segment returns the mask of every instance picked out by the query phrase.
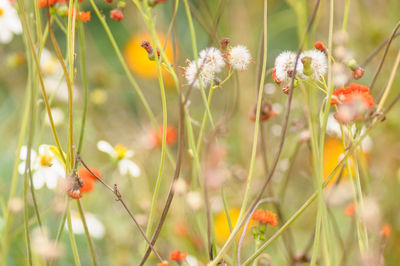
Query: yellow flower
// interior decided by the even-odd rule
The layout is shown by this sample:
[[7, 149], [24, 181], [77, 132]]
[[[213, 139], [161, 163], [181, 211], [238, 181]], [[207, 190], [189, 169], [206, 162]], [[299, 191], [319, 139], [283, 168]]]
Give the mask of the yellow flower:
[[[342, 157], [345, 153], [345, 151], [343, 147], [342, 140], [334, 136], [331, 136], [326, 138], [324, 149], [324, 156], [323, 163], [324, 167], [323, 169], [324, 179], [326, 179], [340, 161], [341, 161]], [[369, 154], [360, 150], [359, 149], [358, 156], [361, 163], [366, 163], [367, 158]], [[354, 174], [355, 176], [355, 171], [354, 160], [352, 156], [349, 158], [351, 173], [354, 178]], [[343, 172], [341, 181], [349, 177], [348, 169], [346, 165], [344, 166]], [[331, 180], [329, 184], [330, 185], [334, 184], [339, 176], [341, 170], [338, 170], [335, 175]]]
[[[217, 243], [221, 244], [225, 242], [228, 238], [230, 234], [230, 231], [228, 221], [226, 216], [225, 211], [220, 211], [214, 219], [214, 226]], [[235, 208], [231, 208], [228, 210], [232, 225], [233, 228], [236, 224], [239, 217], [240, 211], [240, 210]], [[249, 231], [250, 227], [254, 224], [251, 220], [247, 231]], [[242, 230], [241, 230], [237, 237], [240, 237]]]
[[[147, 40], [151, 42], [152, 39], [150, 34], [142, 33], [131, 36], [124, 49], [124, 55], [126, 59], [128, 66], [133, 73], [143, 78], [148, 79], [156, 79], [158, 78], [156, 62], [149, 60], [147, 52], [141, 46], [142, 41]], [[169, 72], [162, 67], [162, 72], [164, 83], [168, 86], [172, 86], [174, 85], [172, 76], [168, 73]], [[172, 63], [173, 55], [173, 48], [172, 44], [169, 40], [164, 51], [169, 61]], [[165, 35], [161, 34], [158, 34], [158, 38], [162, 47], [163, 47], [166, 39]]]

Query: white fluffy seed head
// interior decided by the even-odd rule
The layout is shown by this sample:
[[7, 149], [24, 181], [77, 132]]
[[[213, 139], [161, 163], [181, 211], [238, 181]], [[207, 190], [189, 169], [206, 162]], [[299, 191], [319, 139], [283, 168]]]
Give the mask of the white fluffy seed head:
[[246, 47], [241, 45], [236, 45], [238, 46], [231, 47], [229, 51], [228, 60], [228, 62], [234, 70], [237, 70], [242, 71], [246, 69], [248, 65], [251, 61], [251, 56], [249, 51]]
[[[294, 71], [295, 62], [296, 58], [296, 53], [289, 51], [285, 51], [278, 55], [278, 56], [275, 61], [275, 65], [276, 77], [282, 82], [287, 82], [292, 78], [291, 73], [295, 72]], [[303, 71], [303, 66], [299, 58], [298, 63], [297, 61], [296, 72], [297, 74], [301, 74]]]
[[205, 49], [200, 52], [199, 62], [202, 64], [208, 64], [209, 69], [217, 73], [221, 72], [222, 70], [225, 66], [225, 61], [222, 54], [218, 49], [214, 47], [210, 47]]
[[185, 73], [185, 77], [189, 85], [193, 85], [193, 87], [198, 88], [200, 88], [200, 79], [203, 86], [203, 87], [207, 87], [211, 84], [215, 77], [214, 65], [213, 64], [205, 63], [203, 61], [199, 60], [198, 60], [196, 65], [196, 61], [191, 61], [186, 69]]
[[[318, 80], [319, 79], [326, 74], [327, 70], [327, 61], [325, 53], [315, 49], [311, 50], [309, 50], [302, 53], [300, 57], [300, 59], [304, 58], [305, 57], [310, 57], [311, 59], [311, 67], [313, 71], [313, 78]], [[301, 60], [300, 63], [301, 65]]]

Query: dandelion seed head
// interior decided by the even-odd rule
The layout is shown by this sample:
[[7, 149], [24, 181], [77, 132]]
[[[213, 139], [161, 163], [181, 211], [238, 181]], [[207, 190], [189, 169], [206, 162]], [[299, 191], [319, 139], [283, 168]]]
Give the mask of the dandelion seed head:
[[[296, 57], [296, 53], [290, 51], [286, 51], [284, 52], [283, 52], [279, 55], [278, 56], [275, 61], [275, 74], [279, 81], [283, 82], [287, 82], [292, 78], [292, 74], [289, 74], [294, 72], [294, 69]], [[300, 60], [300, 58], [297, 63], [296, 69], [296, 73], [302, 73], [303, 71], [303, 66]]]
[[[202, 82], [203, 87], [206, 87], [210, 85], [214, 79], [215, 75], [214, 68], [215, 67], [208, 63], [204, 63], [200, 60], [198, 60], [196, 65], [196, 61], [191, 61], [188, 65], [185, 72], [185, 77], [189, 85], [194, 85], [192, 86], [199, 89]], [[201, 83], [200, 82], [201, 79]]]
[[315, 79], [319, 79], [326, 74], [327, 70], [327, 64], [326, 55], [322, 52], [318, 50], [314, 49], [313, 50], [309, 50], [302, 53], [300, 57], [300, 60], [305, 57], [307, 57], [311, 58], [311, 67], [313, 71], [313, 78]]
[[233, 47], [229, 50], [228, 57], [228, 61], [230, 66], [235, 70], [237, 70], [242, 71], [247, 69], [248, 65], [251, 61], [251, 56], [249, 51], [246, 46], [240, 45], [238, 45]]
[[207, 68], [208, 66], [213, 72], [218, 73], [222, 71], [226, 64], [222, 54], [218, 49], [214, 47], [210, 47], [210, 48], [205, 49], [200, 52], [199, 62], [202, 64], [207, 64]]

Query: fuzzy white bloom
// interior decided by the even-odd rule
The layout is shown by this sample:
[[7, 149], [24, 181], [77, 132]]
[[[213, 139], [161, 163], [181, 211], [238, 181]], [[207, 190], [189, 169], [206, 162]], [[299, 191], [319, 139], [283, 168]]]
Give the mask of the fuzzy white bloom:
[[[51, 108], [51, 112], [53, 120], [55, 126], [59, 126], [63, 124], [65, 120], [64, 117], [65, 116], [63, 111], [61, 108], [55, 107], [53, 108]], [[50, 122], [49, 117], [48, 119], [47, 111], [44, 112], [45, 118], [45, 124], [49, 126], [51, 125]]]
[[[33, 150], [30, 151], [30, 159], [31, 169], [33, 173], [32, 179], [34, 188], [38, 189], [42, 188], [45, 184], [50, 189], [56, 188], [59, 178], [65, 178], [65, 171], [63, 166], [58, 160], [52, 152], [49, 145], [40, 145], [37, 153]], [[24, 174], [26, 165], [27, 157], [27, 149], [26, 145], [21, 147], [20, 156], [21, 162], [18, 167], [19, 174]]]
[[14, 34], [21, 34], [22, 32], [22, 27], [16, 10], [11, 5], [9, 0], [0, 0], [0, 43], [7, 43], [11, 42], [12, 39]]
[[[310, 50], [303, 52], [300, 56], [300, 60], [305, 57], [307, 57], [311, 58], [311, 67], [313, 71], [313, 73], [312, 77], [315, 79], [319, 79], [324, 75], [326, 74], [327, 70], [327, 61], [325, 53], [315, 49], [311, 50]], [[300, 63], [301, 65], [301, 60]]]
[[56, 56], [53, 55], [50, 51], [45, 48], [44, 48], [41, 53], [40, 62], [40, 68], [42, 72], [46, 75], [55, 75], [59, 76], [63, 74], [62, 66], [61, 65], [58, 60]]
[[212, 47], [204, 49], [200, 52], [199, 61], [202, 64], [207, 64], [207, 67], [211, 70], [216, 73], [219, 73], [224, 68], [226, 64], [221, 52], [216, 48]]
[[246, 46], [238, 45], [237, 46], [231, 47], [229, 50], [228, 61], [230, 66], [235, 70], [243, 71], [243, 70], [247, 69], [248, 64], [251, 62], [251, 56], [249, 51]]
[[[287, 82], [292, 78], [292, 74], [294, 71], [295, 62], [296, 58], [296, 53], [289, 51], [285, 51], [278, 55], [278, 56], [275, 61], [275, 73], [277, 78], [282, 82]], [[303, 66], [299, 58], [298, 63], [297, 61], [296, 72], [298, 74], [302, 74], [303, 70]]]
[[193, 87], [198, 88], [200, 88], [200, 79], [203, 86], [204, 87], [208, 87], [213, 81], [215, 77], [215, 67], [211, 64], [203, 61], [199, 59], [196, 65], [196, 61], [193, 61], [189, 63], [185, 70], [185, 74], [186, 80], [187, 80], [189, 85], [193, 85]]
[[137, 177], [139, 176], [141, 172], [139, 167], [130, 159], [134, 154], [133, 150], [129, 150], [124, 146], [119, 144], [114, 147], [109, 143], [103, 140], [102, 140], [97, 143], [97, 148], [101, 151], [106, 153], [109, 154], [112, 159], [117, 161], [118, 167], [120, 174], [124, 176], [129, 174], [129, 175], [133, 177]]

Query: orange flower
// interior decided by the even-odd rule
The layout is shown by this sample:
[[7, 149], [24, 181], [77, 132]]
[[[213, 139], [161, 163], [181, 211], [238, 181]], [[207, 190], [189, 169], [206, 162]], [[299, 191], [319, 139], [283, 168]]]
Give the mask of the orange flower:
[[157, 264], [157, 266], [169, 266], [169, 263], [165, 261], [162, 262]]
[[56, 3], [58, 1], [56, 0], [38, 0], [38, 4], [39, 8], [43, 8], [47, 6], [50, 6]]
[[344, 211], [344, 213], [345, 215], [350, 217], [354, 215], [355, 210], [355, 206], [354, 203], [349, 203], [351, 204], [347, 205]]
[[177, 263], [181, 263], [182, 261], [186, 260], [187, 254], [187, 252], [181, 253], [181, 251], [179, 250], [175, 250], [170, 253], [170, 260], [173, 260], [177, 262]]
[[87, 23], [85, 22], [90, 21], [91, 17], [91, 15], [90, 11], [85, 11], [87, 12], [82, 11], [79, 13], [79, 17], [82, 22]]
[[322, 41], [318, 41], [314, 43], [314, 47], [318, 50], [321, 51], [325, 51], [326, 47], [325, 49], [325, 46]]
[[120, 9], [117, 8], [110, 11], [110, 18], [116, 21], [121, 21], [124, 17], [124, 15]]
[[[90, 173], [86, 168], [80, 168], [77, 173], [80, 178], [82, 179], [83, 183], [83, 184], [80, 189], [81, 192], [89, 193], [90, 192], [94, 189], [94, 182], [97, 181], [97, 178]], [[95, 175], [102, 179], [101, 175], [98, 169], [94, 168], [89, 168]]]
[[[176, 143], [178, 134], [176, 129], [174, 126], [168, 125], [167, 124], [166, 135], [166, 144], [168, 145], [172, 145]], [[156, 147], [161, 147], [162, 143], [162, 139], [159, 135], [163, 135], [163, 126], [160, 126], [159, 129], [159, 133], [157, 133], [154, 129], [151, 133], [150, 138], [151, 146]]]
[[389, 225], [384, 225], [383, 227], [382, 225], [381, 232], [383, 237], [388, 238], [390, 236], [391, 230], [391, 226]]
[[355, 83], [351, 83], [350, 86], [337, 89], [333, 92], [331, 101], [331, 105], [351, 104], [358, 100], [363, 104], [365, 108], [372, 108], [374, 105], [374, 100], [370, 94], [369, 95], [370, 90], [367, 86]]
[[258, 209], [260, 210], [255, 211], [252, 217], [253, 220], [258, 221], [261, 223], [266, 224], [268, 223], [269, 224], [272, 226], [276, 226], [278, 223], [276, 214], [270, 211], [266, 210], [265, 211], [262, 209]]

